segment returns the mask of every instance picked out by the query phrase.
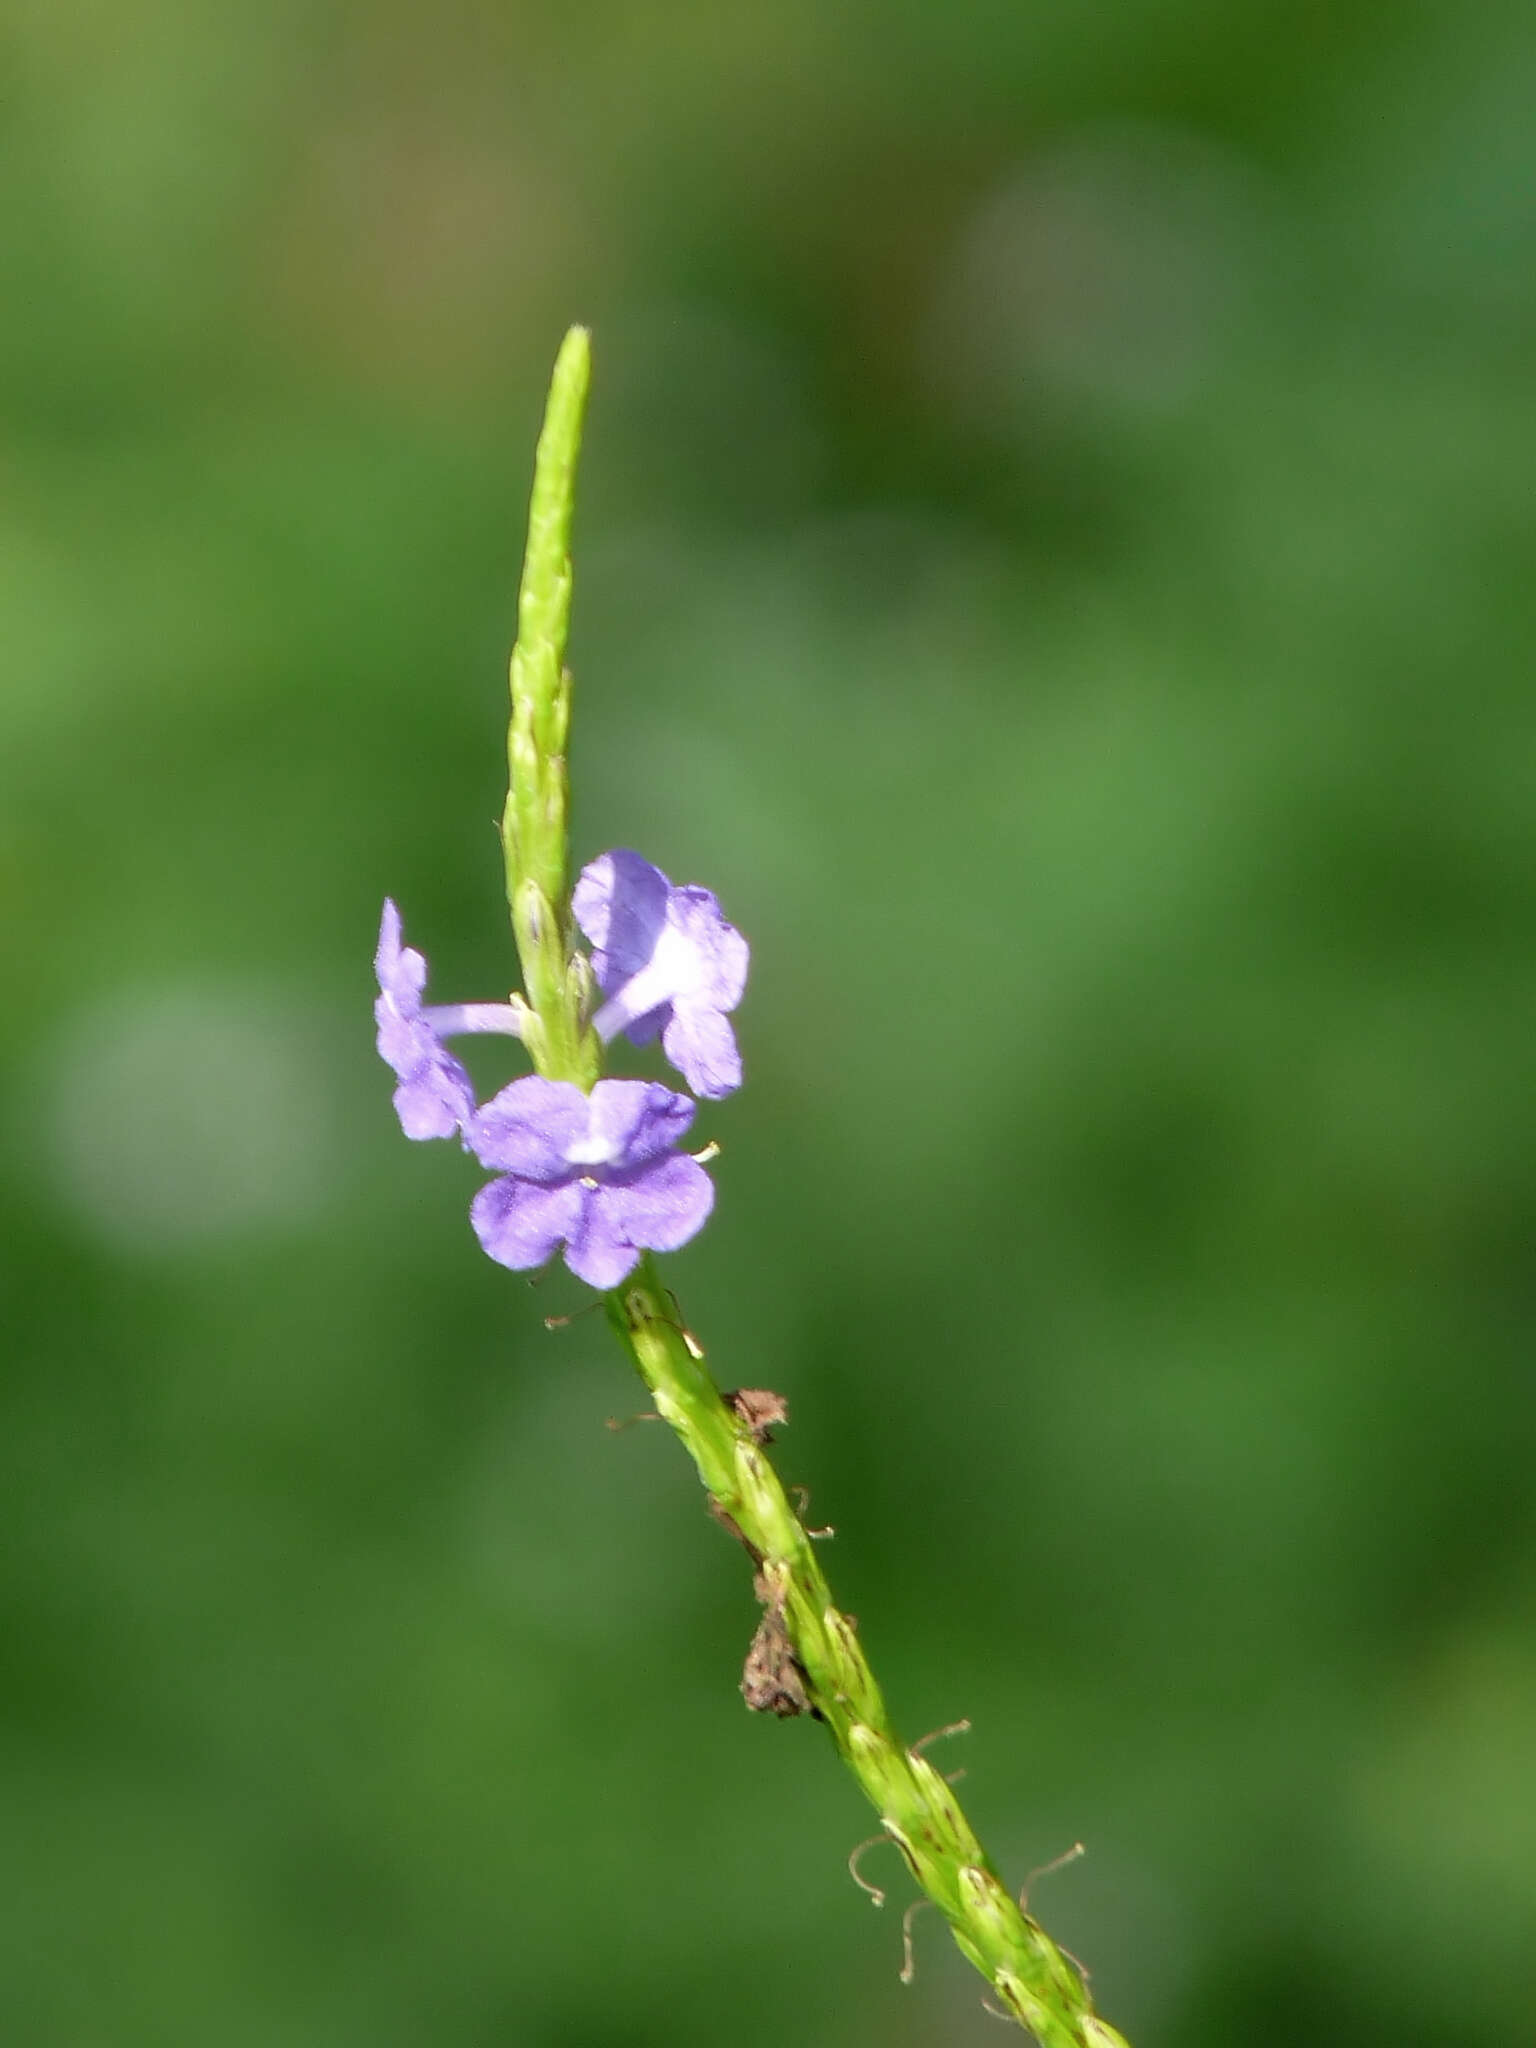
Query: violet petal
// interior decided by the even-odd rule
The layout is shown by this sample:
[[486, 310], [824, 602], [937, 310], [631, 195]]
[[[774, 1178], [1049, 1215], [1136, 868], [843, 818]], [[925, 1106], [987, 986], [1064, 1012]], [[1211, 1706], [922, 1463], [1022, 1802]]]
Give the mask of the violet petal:
[[600, 1189], [593, 1207], [602, 1209], [608, 1227], [635, 1245], [664, 1252], [678, 1249], [697, 1233], [712, 1211], [715, 1192], [713, 1182], [703, 1167], [689, 1155], [677, 1154], [659, 1161], [631, 1181]]
[[471, 1222], [481, 1246], [493, 1260], [516, 1271], [542, 1266], [564, 1241], [580, 1234], [583, 1212], [590, 1202], [591, 1190], [576, 1181], [550, 1187], [507, 1175], [492, 1181], [478, 1191], [470, 1207]]
[[718, 1010], [701, 1006], [677, 1004], [663, 1032], [663, 1048], [667, 1058], [698, 1096], [708, 1099], [723, 1098], [741, 1085], [742, 1065], [732, 1026]]
[[572, 908], [577, 923], [594, 948], [593, 965], [598, 984], [604, 991], [637, 973], [651, 957], [666, 921], [670, 885], [665, 875], [633, 850], [620, 848], [597, 858], [583, 870], [573, 893]]
[[715, 894], [695, 884], [673, 889], [668, 906], [668, 919], [695, 950], [702, 971], [700, 983], [694, 992], [716, 1009], [730, 1010], [740, 1002], [746, 983], [750, 951], [743, 935], [725, 919]]
[[593, 1145], [603, 1147], [601, 1158], [617, 1172], [638, 1168], [670, 1151], [689, 1132], [696, 1106], [687, 1098], [658, 1083], [606, 1079], [595, 1084], [591, 1097]]
[[615, 1191], [601, 1188], [591, 1192], [578, 1227], [567, 1244], [565, 1263], [576, 1276], [595, 1288], [606, 1290], [617, 1286], [639, 1262], [640, 1249], [624, 1230], [621, 1216], [616, 1215], [604, 1198]]

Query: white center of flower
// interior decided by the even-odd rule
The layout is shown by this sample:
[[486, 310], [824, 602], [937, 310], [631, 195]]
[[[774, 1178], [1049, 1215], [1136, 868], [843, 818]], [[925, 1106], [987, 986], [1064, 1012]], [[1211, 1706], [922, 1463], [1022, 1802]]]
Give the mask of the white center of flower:
[[702, 962], [696, 944], [670, 923], [664, 925], [646, 972], [654, 974], [672, 991], [684, 994], [692, 993], [701, 979]]
[[616, 1035], [663, 1004], [694, 997], [706, 984], [708, 966], [695, 942], [669, 922], [663, 926], [649, 960], [629, 980], [620, 985], [592, 1020], [599, 1036], [606, 1044]]
[[572, 1166], [606, 1165], [616, 1157], [617, 1149], [612, 1140], [597, 1134], [591, 1134], [568, 1145], [566, 1149], [566, 1159]]

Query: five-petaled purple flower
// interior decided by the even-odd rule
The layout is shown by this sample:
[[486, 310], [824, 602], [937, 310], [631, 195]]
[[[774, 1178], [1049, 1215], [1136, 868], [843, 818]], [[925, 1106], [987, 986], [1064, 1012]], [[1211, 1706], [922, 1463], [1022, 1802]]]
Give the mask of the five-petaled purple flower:
[[743, 1068], [727, 1013], [740, 1001], [747, 975], [748, 943], [724, 918], [715, 895], [699, 886], [674, 887], [663, 873], [632, 850], [620, 849], [597, 858], [584, 869], [573, 894], [573, 915], [593, 946], [593, 972], [607, 1000], [592, 1021], [605, 1043], [623, 1030], [637, 1045], [649, 1042], [660, 1029], [664, 1053], [699, 1097], [718, 1099], [740, 1086]]
[[400, 914], [392, 900], [385, 899], [375, 964], [380, 993], [375, 1003], [378, 1051], [398, 1076], [393, 1101], [405, 1136], [414, 1139], [450, 1137], [468, 1121], [476, 1109], [469, 1074], [442, 1043], [443, 1037], [481, 1032], [521, 1035], [517, 1011], [509, 1005], [483, 1004], [423, 1007], [420, 1000], [428, 974], [424, 955], [403, 945]]
[[700, 1162], [673, 1149], [691, 1125], [695, 1104], [657, 1083], [600, 1079], [588, 1095], [574, 1084], [529, 1075], [502, 1088], [468, 1123], [465, 1140], [483, 1165], [503, 1172], [474, 1197], [470, 1218], [483, 1249], [499, 1263], [518, 1270], [541, 1266], [563, 1243], [570, 1271], [597, 1289], [615, 1288], [631, 1270], [644, 1249], [673, 1251], [693, 1237], [711, 1212], [714, 1190]]

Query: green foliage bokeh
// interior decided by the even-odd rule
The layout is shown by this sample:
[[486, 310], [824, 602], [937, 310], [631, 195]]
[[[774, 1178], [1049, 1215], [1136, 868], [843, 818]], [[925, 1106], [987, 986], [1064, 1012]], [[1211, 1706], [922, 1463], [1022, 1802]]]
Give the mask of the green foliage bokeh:
[[[827, 1564], [910, 1735], [968, 1714], [968, 1808], [1014, 1880], [1082, 1838], [1090, 1853], [1035, 1896], [1137, 2048], [1513, 2042], [1529, 2029], [1536, 1892], [1536, 1407], [1531, 1340], [1532, 539], [1536, 27], [1526, 9], [1021, 7], [318, 7], [60, 3], [11, 11], [0, 211], [0, 784], [3, 1292], [0, 2032], [23, 2048], [626, 2048], [990, 2041], [971, 1978], [919, 1920], [917, 1984], [842, 1866], [867, 1820], [815, 1728], [750, 1719], [734, 1689], [752, 1595], [664, 1431], [603, 1429], [637, 1405], [618, 1354], [562, 1274], [534, 1294], [480, 1257], [466, 1226], [472, 1163], [399, 1138], [371, 1043], [369, 955], [387, 890], [446, 1000], [502, 996], [515, 975], [494, 842], [522, 520], [544, 378], [567, 322], [593, 325], [597, 364], [576, 546], [576, 857], [622, 843], [715, 890], [754, 942], [743, 1095], [700, 1120], [724, 1144], [715, 1222], [670, 1269], [724, 1383], [782, 1388], [795, 1417], [778, 1455], [837, 1533]], [[514, 1072], [508, 1047], [473, 1047], [486, 1087]]]

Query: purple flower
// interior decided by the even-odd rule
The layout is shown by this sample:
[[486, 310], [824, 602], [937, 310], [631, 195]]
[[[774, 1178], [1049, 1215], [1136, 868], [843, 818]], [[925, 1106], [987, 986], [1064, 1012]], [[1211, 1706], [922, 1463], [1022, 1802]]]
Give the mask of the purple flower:
[[471, 1221], [484, 1250], [499, 1263], [519, 1271], [543, 1265], [563, 1243], [571, 1272], [598, 1289], [612, 1289], [633, 1269], [643, 1248], [673, 1251], [697, 1234], [713, 1206], [713, 1183], [696, 1159], [673, 1150], [691, 1125], [695, 1104], [657, 1083], [599, 1080], [589, 1095], [573, 1084], [530, 1075], [508, 1084], [466, 1126], [467, 1143], [483, 1165], [503, 1173], [479, 1191], [471, 1207]]
[[593, 946], [593, 972], [607, 1000], [592, 1021], [605, 1044], [623, 1030], [638, 1045], [661, 1033], [664, 1052], [698, 1096], [719, 1099], [741, 1085], [742, 1067], [734, 1035], [725, 1013], [737, 1006], [744, 989], [750, 952], [745, 938], [723, 918], [716, 896], [698, 886], [673, 887], [666, 876], [635, 852], [623, 848], [599, 857], [584, 869], [573, 895], [574, 916]]
[[378, 1051], [398, 1076], [393, 1101], [405, 1136], [414, 1139], [451, 1137], [475, 1112], [473, 1088], [466, 1070], [441, 1042], [444, 1037], [480, 1031], [522, 1035], [517, 1012], [509, 1005], [422, 1006], [420, 999], [428, 975], [424, 955], [403, 945], [401, 919], [393, 900], [385, 900], [374, 967], [381, 992], [375, 1003]]

